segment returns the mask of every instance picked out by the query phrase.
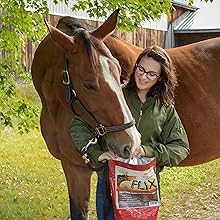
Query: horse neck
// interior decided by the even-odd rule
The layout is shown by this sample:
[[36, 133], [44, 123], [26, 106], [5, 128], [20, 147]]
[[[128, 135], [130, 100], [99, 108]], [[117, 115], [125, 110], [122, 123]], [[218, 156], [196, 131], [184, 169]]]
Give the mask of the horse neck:
[[121, 78], [122, 82], [123, 80], [127, 80], [129, 79], [131, 74], [132, 74], [133, 68], [138, 56], [143, 50], [143, 48], [138, 47], [120, 38], [114, 36], [110, 36], [104, 40], [105, 43], [110, 50], [112, 54], [119, 62], [122, 69]]

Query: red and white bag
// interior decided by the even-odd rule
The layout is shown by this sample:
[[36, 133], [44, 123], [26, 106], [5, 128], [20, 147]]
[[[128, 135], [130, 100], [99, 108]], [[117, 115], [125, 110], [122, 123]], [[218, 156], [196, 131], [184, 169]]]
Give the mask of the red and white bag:
[[155, 158], [135, 158], [128, 161], [116, 160], [109, 160], [109, 177], [110, 187], [112, 199], [114, 210], [115, 220], [156, 220], [160, 204], [159, 198], [159, 194], [158, 183], [156, 175], [156, 162]]

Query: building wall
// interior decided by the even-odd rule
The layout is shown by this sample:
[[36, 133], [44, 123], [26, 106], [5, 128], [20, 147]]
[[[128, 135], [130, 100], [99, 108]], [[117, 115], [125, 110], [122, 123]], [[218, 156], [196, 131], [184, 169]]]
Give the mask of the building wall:
[[[56, 6], [53, 2], [53, 0], [47, 0], [47, 2], [50, 14], [54, 15], [65, 16], [72, 16], [81, 19], [83, 19], [95, 21], [103, 21], [106, 19], [102, 18], [98, 18], [94, 17], [90, 18], [86, 12], [81, 10], [77, 11], [73, 11], [71, 10], [72, 6], [77, 0], [69, 0], [67, 5], [64, 3], [60, 3], [57, 5]], [[146, 21], [141, 24], [143, 28], [159, 30], [164, 31], [168, 30], [167, 29], [167, 17], [164, 13], [164, 15], [162, 15], [161, 19]], [[109, 16], [110, 14], [112, 12], [109, 12]]]
[[[156, 44], [162, 47], [164, 46], [164, 41], [165, 31], [153, 29], [141, 28], [136, 28], [134, 31], [130, 32], [126, 31], [116, 30], [114, 34], [115, 34], [119, 37], [137, 46], [145, 48], [146, 47], [153, 44]], [[45, 19], [54, 26], [56, 26], [61, 16], [54, 15], [50, 15]], [[100, 21], [91, 20], [85, 19], [79, 19], [86, 23], [95, 27], [97, 27], [101, 25], [103, 23]]]
[[[148, 46], [156, 44], [162, 47], [164, 47], [165, 43], [164, 42], [165, 35], [165, 31], [153, 29], [141, 28], [137, 28], [132, 32], [122, 31], [118, 30], [113, 34], [115, 34], [119, 37], [137, 46], [144, 48]], [[23, 55], [23, 59], [22, 63], [26, 70], [30, 70], [34, 54], [36, 48], [30, 43], [32, 42], [26, 42], [26, 46], [24, 49]], [[46, 19], [48, 22], [54, 26], [56, 26], [61, 16], [57, 15], [48, 15]], [[81, 19], [85, 22], [95, 27], [100, 26], [102, 22], [101, 21], [89, 20]]]
[[174, 31], [175, 27], [176, 27], [184, 20], [187, 15], [191, 13], [190, 11], [180, 7], [176, 7], [175, 10], [173, 10], [169, 19], [168, 28], [168, 29], [165, 36], [165, 43], [164, 47], [167, 48], [171, 48], [175, 47], [175, 40]]
[[176, 47], [185, 45], [193, 43], [200, 41], [209, 39], [211, 38], [220, 37], [220, 31], [218, 32], [213, 32], [201, 33], [203, 32], [197, 33], [181, 33], [175, 34], [175, 45]]

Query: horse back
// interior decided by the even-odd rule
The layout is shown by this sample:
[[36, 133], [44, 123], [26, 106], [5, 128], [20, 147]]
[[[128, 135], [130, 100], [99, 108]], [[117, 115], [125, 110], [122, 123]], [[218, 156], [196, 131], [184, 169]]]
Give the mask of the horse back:
[[185, 46], [174, 48], [167, 50], [175, 64], [179, 80], [179, 86], [176, 92], [176, 108], [186, 129], [189, 138], [191, 151], [190, 155], [180, 164], [185, 165], [196, 165], [216, 159], [220, 157], [220, 147], [219, 141], [220, 131], [219, 127], [220, 123], [220, 37], [218, 38], [210, 39]]

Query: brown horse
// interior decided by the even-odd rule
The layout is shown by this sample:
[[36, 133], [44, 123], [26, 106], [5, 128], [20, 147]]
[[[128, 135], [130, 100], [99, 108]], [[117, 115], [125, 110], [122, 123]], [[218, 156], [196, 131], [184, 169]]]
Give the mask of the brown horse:
[[[73, 36], [68, 36], [63, 29], [62, 25], [59, 26], [60, 30], [49, 25], [48, 26], [50, 33], [39, 46], [36, 51], [32, 66], [32, 70], [33, 82], [42, 102], [42, 109], [40, 121], [42, 133], [51, 154], [61, 161], [66, 177], [70, 196], [71, 210], [71, 217], [74, 219], [87, 219], [87, 215], [90, 191], [90, 183], [91, 171], [86, 167], [74, 145], [69, 133], [69, 125], [73, 115], [71, 107], [89, 124], [97, 131], [99, 135], [105, 134], [107, 143], [120, 157], [129, 158], [131, 153], [140, 148], [140, 135], [134, 124], [132, 115], [127, 105], [123, 95], [120, 82], [121, 68], [117, 60], [111, 54], [111, 53], [102, 40], [112, 33], [116, 27], [118, 10], [107, 19], [105, 23], [94, 31], [90, 32], [77, 28]], [[68, 89], [67, 94], [72, 96], [73, 103], [69, 104], [65, 98], [65, 87]], [[63, 84], [62, 81], [62, 74], [63, 72]], [[114, 131], [106, 134], [109, 131]]]
[[[51, 34], [44, 39], [36, 51], [32, 67], [33, 82], [42, 100], [41, 127], [42, 133], [49, 150], [56, 158], [60, 160], [66, 176], [70, 198], [71, 219], [87, 219], [87, 215], [90, 193], [90, 183], [91, 171], [85, 167], [84, 162], [73, 144], [69, 134], [69, 124], [73, 115], [70, 105], [65, 99], [65, 87], [62, 82], [61, 73], [65, 66], [64, 57], [65, 51], [69, 64], [70, 77], [77, 95], [86, 107], [96, 118], [101, 123], [108, 126], [126, 124], [132, 119], [121, 95], [119, 79], [121, 73], [121, 81], [128, 80], [138, 55], [143, 49], [135, 46], [109, 34], [115, 29], [117, 14], [116, 11], [104, 24], [95, 31], [78, 33], [78, 28], [85, 26], [74, 22], [74, 18], [61, 19], [57, 27], [60, 31], [54, 28], [50, 27]], [[220, 80], [220, 38], [214, 39], [178, 48], [167, 50], [174, 62], [179, 76], [179, 84], [176, 97], [176, 107], [185, 126], [189, 137], [191, 152], [190, 156], [183, 161], [180, 165], [194, 165], [204, 163], [219, 158], [220, 154], [218, 139], [220, 135], [220, 107], [220, 88], [219, 84]], [[139, 140], [137, 131], [132, 127], [134, 135], [120, 131], [107, 134], [107, 138], [114, 146], [119, 155], [126, 157], [130, 151], [131, 143], [135, 143], [137, 148]], [[92, 62], [87, 58], [91, 57], [86, 51], [84, 35], [88, 36], [93, 51]], [[111, 71], [106, 80], [105, 74], [107, 65]], [[117, 60], [118, 60], [123, 71], [120, 73]], [[102, 39], [111, 51], [112, 55], [104, 45]], [[74, 104], [74, 110], [81, 113], [79, 109]], [[74, 37], [69, 37], [65, 34], [71, 35], [75, 32]], [[82, 116], [88, 122], [88, 117]], [[104, 58], [100, 62], [101, 54]], [[113, 82], [114, 88], [109, 82]]]

